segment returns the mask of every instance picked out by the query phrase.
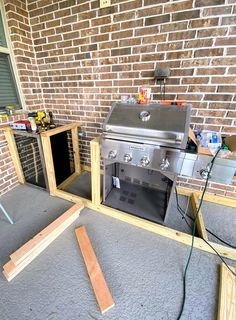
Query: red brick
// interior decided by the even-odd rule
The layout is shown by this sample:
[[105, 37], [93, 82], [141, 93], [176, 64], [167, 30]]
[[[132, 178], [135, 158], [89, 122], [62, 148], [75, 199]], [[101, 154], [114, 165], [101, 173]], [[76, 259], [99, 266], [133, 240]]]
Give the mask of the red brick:
[[189, 10], [191, 11], [186, 11], [175, 13], [172, 14], [172, 21], [179, 21], [193, 19], [198, 18], [200, 15], [200, 10]]
[[204, 97], [205, 100], [214, 101], [231, 101], [232, 99], [232, 95], [226, 94], [206, 94]]
[[110, 24], [111, 22], [111, 17], [109, 16], [105, 17], [104, 17], [92, 20], [91, 23], [92, 26], [97, 26], [106, 24]]
[[145, 26], [156, 25], [168, 22], [170, 21], [170, 15], [168, 14], [164, 15], [159, 15], [154, 17], [146, 18], [145, 21]]
[[132, 0], [134, 1], [129, 1], [125, 3], [120, 4], [120, 11], [133, 10], [136, 8], [138, 8], [142, 6], [142, 0]]
[[197, 0], [195, 4], [196, 7], [214, 6], [220, 5], [225, 3], [225, 0]]
[[193, 5], [193, 2], [189, 0], [185, 1], [183, 1], [179, 3], [175, 3], [174, 1], [174, 3], [166, 4], [164, 7], [164, 11], [165, 13], [169, 13], [179, 11], [183, 11], [188, 9], [192, 9]]
[[205, 8], [203, 11], [203, 16], [211, 16], [226, 15], [230, 14], [232, 10], [232, 6], [226, 6], [222, 7], [215, 7]]
[[215, 45], [218, 46], [236, 46], [236, 37], [228, 37], [226, 38], [217, 38], [216, 41]]
[[204, 28], [212, 26], [217, 26], [219, 21], [219, 18], [217, 18], [213, 17], [215, 18], [210, 18], [194, 20], [190, 21], [189, 27], [192, 28]]
[[146, 17], [150, 16], [159, 15], [163, 13], [163, 9], [162, 5], [158, 6], [157, 6], [145, 9], [143, 7], [139, 10], [137, 12], [137, 16], [140, 17]]
[[112, 34], [112, 40], [120, 39], [125, 38], [132, 37], [133, 35], [133, 30], [127, 30], [125, 31], [117, 32]]
[[201, 57], [218, 56], [222, 56], [223, 54], [223, 48], [212, 48], [208, 49], [200, 49], [195, 51], [194, 53], [194, 57]]

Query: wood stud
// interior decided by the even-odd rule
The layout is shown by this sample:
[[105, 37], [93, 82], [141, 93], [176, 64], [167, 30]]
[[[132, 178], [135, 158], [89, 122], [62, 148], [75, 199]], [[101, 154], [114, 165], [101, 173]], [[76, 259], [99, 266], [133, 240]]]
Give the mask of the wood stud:
[[101, 191], [100, 179], [101, 175], [100, 168], [100, 137], [97, 137], [90, 142], [91, 158], [91, 164], [92, 162], [91, 170], [91, 174], [92, 194], [92, 202], [93, 204], [98, 206], [101, 202]]
[[204, 221], [201, 209], [198, 211], [199, 206], [199, 202], [198, 197], [195, 193], [192, 193], [190, 197], [193, 210], [194, 215], [196, 219], [196, 224], [198, 232], [198, 235], [203, 239], [207, 241], [208, 241], [208, 237], [204, 222]]
[[[217, 320], [235, 320], [236, 318], [236, 278], [224, 264], [222, 262], [220, 270], [220, 285], [219, 290], [218, 311], [218, 315]], [[235, 269], [236, 268], [230, 267], [233, 272], [235, 273]]]
[[12, 159], [16, 172], [18, 179], [18, 180], [20, 184], [24, 184], [25, 183], [25, 179], [19, 156], [13, 132], [11, 128], [9, 127], [8, 127], [3, 128], [3, 129], [8, 145], [8, 146]]

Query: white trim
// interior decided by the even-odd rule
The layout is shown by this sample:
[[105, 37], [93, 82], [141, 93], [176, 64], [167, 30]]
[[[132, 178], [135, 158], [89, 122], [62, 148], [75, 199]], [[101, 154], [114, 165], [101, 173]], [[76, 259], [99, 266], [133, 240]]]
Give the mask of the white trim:
[[[4, 5], [3, 0], [0, 0], [0, 13], [2, 18], [5, 35], [7, 44], [7, 48], [0, 47], [0, 52], [6, 53], [9, 54], [10, 59], [14, 77], [17, 88], [20, 101], [21, 105], [23, 110], [26, 110], [25, 100], [24, 97], [18, 72], [15, 59], [14, 53], [12, 45], [10, 38], [9, 30], [7, 24], [6, 17], [6, 13]], [[22, 109], [18, 109], [20, 110], [16, 110], [16, 112], [17, 112]]]
[[0, 53], [3, 53], [10, 54], [10, 50], [8, 48], [0, 46]]

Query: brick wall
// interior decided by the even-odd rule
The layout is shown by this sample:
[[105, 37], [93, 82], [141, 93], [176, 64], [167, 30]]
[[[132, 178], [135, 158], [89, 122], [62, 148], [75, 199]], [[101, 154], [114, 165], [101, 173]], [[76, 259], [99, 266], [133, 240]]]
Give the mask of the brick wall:
[[[151, 85], [154, 99], [159, 99], [159, 89], [153, 82], [153, 71], [156, 66], [167, 66], [171, 68], [171, 75], [166, 87], [167, 99], [184, 99], [193, 104], [191, 122], [194, 129], [201, 128], [219, 131], [226, 134], [236, 133], [235, 121], [236, 111], [236, 99], [235, 95], [236, 83], [236, 0], [159, 1], [151, 0], [133, 0], [129, 1], [113, 0], [110, 8], [98, 9], [99, 1], [53, 0], [28, 0], [29, 23], [31, 27], [34, 52], [44, 105], [47, 110], [52, 110], [60, 122], [80, 121], [87, 136], [81, 143], [81, 158], [84, 164], [89, 161], [89, 140], [101, 133], [101, 126], [113, 101], [117, 101], [124, 95], [136, 95], [140, 85]], [[185, 185], [190, 183], [192, 187], [201, 188], [202, 182], [197, 180], [182, 178], [181, 183]], [[226, 194], [225, 186], [212, 183], [210, 192]], [[228, 186], [227, 195], [234, 196], [236, 191], [234, 186]]]

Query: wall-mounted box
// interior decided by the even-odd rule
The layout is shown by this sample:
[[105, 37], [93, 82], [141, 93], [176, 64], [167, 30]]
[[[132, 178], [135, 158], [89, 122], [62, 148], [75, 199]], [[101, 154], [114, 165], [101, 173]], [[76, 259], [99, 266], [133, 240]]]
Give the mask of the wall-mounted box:
[[100, 8], [105, 8], [111, 6], [111, 0], [100, 0]]

